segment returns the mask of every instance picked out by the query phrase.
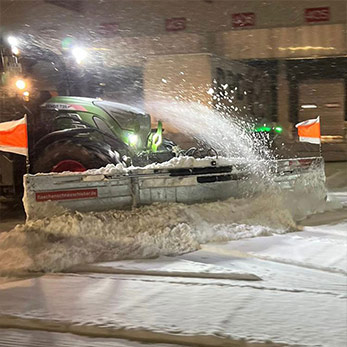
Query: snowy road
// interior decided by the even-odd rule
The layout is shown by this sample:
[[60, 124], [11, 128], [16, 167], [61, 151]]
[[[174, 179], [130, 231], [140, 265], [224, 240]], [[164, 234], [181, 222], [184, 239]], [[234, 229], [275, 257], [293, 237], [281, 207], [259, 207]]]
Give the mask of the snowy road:
[[302, 222], [301, 231], [276, 235], [205, 244], [197, 251], [176, 256], [142, 260], [126, 260], [79, 266], [70, 269], [67, 273], [49, 274], [43, 276], [0, 284], [0, 346], [137, 346], [146, 343], [160, 347], [169, 345], [228, 346], [255, 346], [262, 344], [269, 346], [287, 345], [304, 346], [346, 346], [347, 339], [347, 189], [336, 189], [330, 195], [344, 207], [312, 216]]
[[[347, 340], [346, 331], [347, 310], [346, 301], [346, 235], [347, 217], [337, 223], [305, 227], [304, 232], [234, 241], [222, 244], [207, 244], [199, 251], [173, 258], [167, 257], [142, 261], [121, 261], [94, 266], [94, 273], [46, 275], [42, 277], [4, 284], [0, 288], [0, 325], [4, 327], [36, 329], [100, 336], [110, 336], [147, 342], [210, 345], [208, 346], [231, 345], [234, 340], [253, 342], [308, 346], [344, 346]], [[189, 273], [214, 272], [229, 273], [237, 271], [243, 273], [251, 273], [261, 277], [263, 281], [250, 281], [226, 279], [189, 277]], [[5, 330], [2, 339], [13, 337], [13, 330]], [[160, 271], [168, 274], [154, 277], [150, 271]], [[187, 272], [187, 277], [176, 276], [174, 272]], [[119, 274], [119, 269], [128, 270], [129, 274]], [[343, 217], [346, 209], [338, 211]], [[138, 271], [132, 276], [131, 270]], [[73, 341], [66, 345], [74, 345]]]

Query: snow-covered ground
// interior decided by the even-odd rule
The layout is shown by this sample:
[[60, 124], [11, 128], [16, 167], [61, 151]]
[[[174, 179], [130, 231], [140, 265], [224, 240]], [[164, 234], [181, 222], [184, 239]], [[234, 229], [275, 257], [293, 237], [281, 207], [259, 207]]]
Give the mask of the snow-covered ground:
[[[68, 346], [89, 345], [90, 336], [100, 336], [91, 342], [93, 346], [107, 346], [108, 341], [114, 341], [114, 345], [135, 346], [143, 341], [160, 347], [166, 344], [210, 346], [254, 345], [345, 346], [347, 342], [347, 196], [346, 165], [329, 175], [327, 183], [331, 192], [326, 210], [297, 223], [275, 196], [267, 195], [252, 199], [234, 200], [216, 205], [207, 204], [200, 206], [159, 206], [157, 210], [142, 208], [131, 214], [125, 211], [102, 214], [77, 214], [33, 222], [0, 236], [0, 270], [7, 276], [28, 276], [28, 271], [66, 271], [15, 281], [10, 277], [0, 285], [0, 327], [9, 329], [0, 331], [0, 346], [11, 340], [22, 346], [31, 346], [32, 341], [38, 341], [37, 345], [64, 345]], [[34, 332], [13, 329], [39, 329]], [[113, 258], [119, 261], [99, 262]], [[106, 341], [102, 337], [113, 338]]]

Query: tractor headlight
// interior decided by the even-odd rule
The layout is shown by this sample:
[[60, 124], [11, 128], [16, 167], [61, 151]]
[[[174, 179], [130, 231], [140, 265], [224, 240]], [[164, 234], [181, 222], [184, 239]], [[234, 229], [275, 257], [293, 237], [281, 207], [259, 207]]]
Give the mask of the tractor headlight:
[[24, 101], [29, 101], [30, 100], [29, 96], [30, 98], [30, 93], [28, 91], [24, 91], [23, 93], [23, 97]]
[[19, 55], [19, 49], [17, 47], [13, 46], [11, 49], [13, 54], [15, 55]]
[[130, 146], [136, 146], [138, 141], [138, 136], [135, 134], [132, 134], [128, 135], [128, 142]]

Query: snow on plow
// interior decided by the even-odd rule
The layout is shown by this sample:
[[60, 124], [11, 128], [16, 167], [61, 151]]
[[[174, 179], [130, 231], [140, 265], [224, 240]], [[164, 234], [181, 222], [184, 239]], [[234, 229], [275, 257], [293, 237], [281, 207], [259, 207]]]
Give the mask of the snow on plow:
[[[120, 165], [109, 165], [105, 168], [78, 173], [67, 172], [30, 175], [24, 175], [25, 194], [23, 198], [27, 219], [38, 219], [62, 213], [67, 210], [83, 212], [130, 208], [155, 203], [179, 203], [190, 204], [225, 200], [229, 198], [241, 198], [248, 197], [269, 188], [285, 190], [288, 194], [286, 198], [290, 201], [297, 199], [297, 193], [316, 202], [324, 201], [326, 196], [325, 185], [324, 162], [322, 158], [311, 158], [276, 160], [264, 162], [261, 167], [262, 173], [256, 174], [252, 167], [257, 164], [259, 169], [259, 163], [241, 162], [237, 160], [222, 158], [213, 158], [195, 159], [191, 157], [179, 157], [162, 164], [152, 164], [145, 167], [135, 167], [125, 168]], [[300, 205], [297, 201], [293, 201], [297, 209]]]

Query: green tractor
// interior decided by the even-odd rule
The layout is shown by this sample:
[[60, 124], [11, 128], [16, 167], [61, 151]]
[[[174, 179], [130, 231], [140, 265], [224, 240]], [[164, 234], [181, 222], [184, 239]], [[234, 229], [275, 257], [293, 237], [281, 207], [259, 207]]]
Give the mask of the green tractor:
[[[157, 129], [151, 130], [151, 117], [142, 111], [127, 105], [106, 101], [95, 98], [86, 98], [79, 95], [100, 95], [99, 91], [93, 88], [100, 85], [97, 75], [85, 74], [88, 82], [80, 80], [71, 66], [67, 67], [63, 57], [51, 51], [29, 43], [21, 46], [19, 50], [0, 36], [0, 122], [18, 120], [27, 115], [30, 173], [44, 172], [81, 171], [94, 168], [99, 168], [108, 164], [124, 163], [128, 165], [142, 166], [154, 162], [163, 162], [175, 156], [175, 144], [163, 138], [162, 123], [158, 122]], [[20, 199], [23, 190], [22, 177], [27, 170], [24, 156], [12, 153], [0, 152], [0, 199]], [[79, 87], [87, 85], [90, 89], [88, 93], [82, 93]], [[52, 95], [77, 95], [79, 96], [56, 96], [52, 98]]]
[[139, 166], [154, 162], [164, 162], [175, 156], [175, 143], [163, 138], [163, 130], [160, 120], [156, 129], [151, 129], [151, 119], [149, 115], [136, 108], [114, 102], [82, 97], [59, 96], [51, 98], [41, 106], [40, 114], [34, 116], [29, 129], [29, 136], [33, 137], [30, 142], [34, 144], [30, 151], [31, 172], [52, 172], [75, 171], [80, 172], [88, 169], [97, 168], [110, 164], [124, 163]]

